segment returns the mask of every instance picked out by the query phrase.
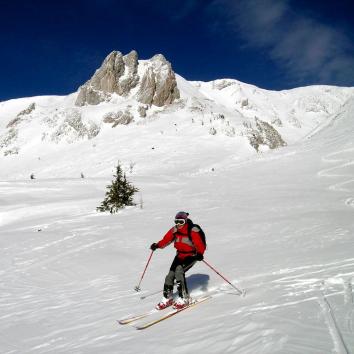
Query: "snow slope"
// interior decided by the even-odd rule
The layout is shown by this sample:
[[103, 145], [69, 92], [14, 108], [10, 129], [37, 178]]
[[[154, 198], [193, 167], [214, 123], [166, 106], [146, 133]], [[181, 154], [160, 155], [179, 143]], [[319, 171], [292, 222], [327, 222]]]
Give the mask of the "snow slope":
[[[247, 159], [257, 154], [255, 148], [250, 145], [250, 139], [256, 126], [255, 117], [270, 124], [281, 136], [287, 144], [292, 144], [312, 135], [331, 121], [345, 103], [354, 93], [354, 88], [343, 88], [327, 86], [313, 86], [278, 92], [268, 91], [234, 80], [218, 80], [211, 82], [190, 82], [177, 75], [178, 86], [181, 93], [181, 99], [169, 106], [161, 107], [150, 107], [145, 118], [140, 117], [138, 112], [141, 105], [132, 98], [125, 98], [115, 95], [111, 101], [92, 106], [75, 107], [76, 93], [66, 96], [47, 96], [26, 98], [0, 102], [0, 180], [27, 179], [32, 173], [39, 178], [58, 178], [77, 177], [81, 174], [92, 177], [109, 176], [118, 160], [124, 165], [127, 172], [134, 164], [136, 173], [162, 173], [165, 168], [170, 173], [180, 158], [189, 156], [180, 163], [187, 163], [183, 168], [189, 171], [221, 168], [233, 160]], [[114, 126], [104, 118], [114, 115], [118, 112], [125, 112], [133, 118], [131, 124]], [[201, 162], [201, 151], [208, 156], [208, 163]], [[151, 163], [151, 158], [163, 162], [157, 167]], [[270, 148], [266, 145], [261, 145], [258, 151], [265, 151]], [[33, 105], [32, 109], [25, 113]]]
[[[243, 353], [354, 353], [354, 302], [353, 297], [354, 259], [353, 255], [354, 169], [353, 159], [354, 100], [347, 91], [345, 98], [330, 100], [334, 113], [321, 116], [308, 111], [309, 122], [297, 118], [306, 129], [300, 134], [284, 120], [282, 133], [294, 141], [284, 148], [255, 154], [242, 137], [229, 137], [223, 134], [209, 135], [209, 127], [190, 123], [192, 118], [199, 119], [186, 108], [155, 116], [115, 130], [107, 126], [92, 140], [78, 140], [71, 144], [65, 142], [36, 144], [24, 139], [25, 152], [1, 158], [0, 207], [0, 289], [0, 348], [2, 353]], [[126, 315], [151, 309], [160, 297], [159, 291], [174, 255], [173, 247], [155, 252], [142, 284], [142, 294], [134, 291], [149, 255], [149, 245], [160, 239], [171, 225], [177, 210], [188, 210], [193, 220], [202, 225], [207, 234], [208, 248], [204, 258], [239, 287], [247, 289], [246, 297], [235, 296], [227, 284], [201, 262], [189, 271], [187, 280], [193, 297], [210, 290], [219, 293], [211, 300], [144, 331], [136, 331], [133, 326], [119, 326], [116, 321]], [[128, 177], [140, 190], [136, 202], [143, 201], [143, 207], [130, 207], [115, 215], [97, 214], [95, 209], [102, 200], [115, 163], [122, 159], [128, 170], [129, 162], [137, 163]], [[189, 98], [221, 112], [221, 102], [213, 103], [218, 92], [207, 83], [192, 83], [184, 90], [198, 90], [198, 95]], [[26, 108], [32, 99], [1, 103], [1, 108], [15, 113]], [[68, 103], [69, 98], [57, 97], [50, 109], [47, 99], [42, 99], [48, 110]], [[304, 101], [309, 91], [329, 89], [318, 87], [298, 89]], [[285, 96], [292, 103], [296, 92], [273, 93], [275, 97]], [[252, 109], [262, 110], [263, 94], [259, 91], [260, 97]], [[103, 105], [84, 109], [97, 112], [110, 109]], [[38, 179], [30, 181], [27, 174], [38, 171]], [[79, 179], [79, 171], [85, 172], [86, 179]], [[336, 98], [344, 92], [334, 88]], [[232, 91], [233, 85], [222, 89]]]

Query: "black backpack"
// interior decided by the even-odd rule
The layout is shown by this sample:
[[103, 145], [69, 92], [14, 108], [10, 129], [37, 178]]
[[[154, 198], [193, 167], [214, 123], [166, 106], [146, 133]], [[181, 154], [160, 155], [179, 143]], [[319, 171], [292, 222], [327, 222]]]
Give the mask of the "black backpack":
[[207, 247], [206, 241], [206, 237], [205, 233], [201, 227], [199, 226], [201, 225], [195, 224], [191, 221], [193, 220], [187, 219], [188, 227], [188, 236], [191, 241], [191, 234], [192, 228], [196, 228], [200, 230], [197, 231], [200, 236], [201, 239], [205, 247]]

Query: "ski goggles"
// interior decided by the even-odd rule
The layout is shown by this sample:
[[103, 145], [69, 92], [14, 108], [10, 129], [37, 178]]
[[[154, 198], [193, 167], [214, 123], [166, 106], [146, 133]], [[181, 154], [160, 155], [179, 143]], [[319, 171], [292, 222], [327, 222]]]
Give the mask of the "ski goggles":
[[184, 225], [186, 222], [186, 220], [184, 219], [175, 219], [174, 221], [176, 225]]

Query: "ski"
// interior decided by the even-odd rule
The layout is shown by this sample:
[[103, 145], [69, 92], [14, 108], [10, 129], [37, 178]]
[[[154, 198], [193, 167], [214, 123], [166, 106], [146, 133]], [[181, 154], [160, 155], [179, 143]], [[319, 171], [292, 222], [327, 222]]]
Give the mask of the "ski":
[[118, 320], [118, 323], [122, 325], [130, 324], [131, 323], [146, 317], [159, 311], [160, 310], [154, 309], [151, 310], [140, 314], [134, 315]]
[[185, 307], [181, 309], [175, 309], [154, 320], [136, 326], [134, 327], [138, 330], [142, 330], [150, 327], [177, 314], [185, 310], [193, 307], [208, 300], [212, 298], [212, 296], [206, 296], [197, 299]]

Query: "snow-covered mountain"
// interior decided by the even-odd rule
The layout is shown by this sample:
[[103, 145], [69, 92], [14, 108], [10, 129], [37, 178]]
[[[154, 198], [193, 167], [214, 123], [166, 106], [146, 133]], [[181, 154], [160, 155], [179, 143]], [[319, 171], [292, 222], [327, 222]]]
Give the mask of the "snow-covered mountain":
[[[220, 155], [233, 159], [245, 158], [258, 152], [282, 147], [310, 137], [333, 119], [340, 112], [345, 103], [354, 93], [354, 88], [343, 88], [327, 86], [313, 86], [278, 92], [265, 90], [235, 80], [225, 79], [208, 82], [189, 82], [173, 72], [171, 64], [161, 55], [156, 55], [149, 60], [139, 60], [135, 50], [124, 56], [119, 52], [111, 52], [91, 78], [74, 93], [67, 96], [45, 96], [16, 99], [0, 103], [0, 179], [27, 178], [32, 173], [39, 177], [75, 177], [82, 173], [92, 176], [108, 175], [119, 159], [127, 168], [133, 164], [137, 170], [149, 172], [148, 157], [153, 151], [154, 157], [164, 162], [161, 167], [170, 169], [177, 151], [183, 150], [194, 163], [185, 167], [194, 170], [216, 168], [224, 163], [219, 160]], [[210, 159], [201, 163], [199, 152], [210, 149]]]
[[[30, 97], [0, 103], [1, 144], [0, 173], [0, 352], [6, 354], [82, 354], [112, 353], [177, 354], [201, 353], [274, 354], [346, 354], [354, 353], [354, 259], [353, 255], [354, 167], [354, 88], [316, 86], [272, 93], [234, 80], [219, 80], [212, 82], [189, 82], [171, 72], [161, 57], [129, 66], [130, 61], [116, 54], [118, 68], [123, 64], [135, 70], [121, 71], [115, 77], [119, 84], [109, 85], [110, 72], [104, 64], [76, 93], [63, 97]], [[175, 253], [172, 246], [154, 253], [138, 293], [134, 292], [150, 254], [149, 245], [159, 240], [172, 225], [174, 216], [178, 210], [188, 210], [193, 221], [201, 225], [206, 233], [208, 246], [204, 259], [239, 288], [246, 289], [246, 297], [239, 297], [223, 279], [200, 261], [187, 274], [187, 281], [192, 298], [207, 293], [213, 294], [212, 299], [143, 331], [138, 331], [132, 326], [121, 326], [116, 321], [130, 314], [150, 311], [160, 299], [163, 282]], [[118, 159], [122, 162], [130, 179], [139, 190], [137, 207], [129, 207], [114, 215], [96, 212]], [[158, 79], [175, 76], [176, 87], [169, 78], [168, 90], [156, 90]], [[155, 71], [159, 66], [159, 61], [169, 75], [159, 76]], [[142, 103], [138, 92], [146, 92], [150, 103]], [[116, 92], [122, 83], [127, 90], [123, 96]], [[167, 97], [168, 103], [157, 105], [159, 98]], [[82, 105], [82, 98], [96, 101]], [[145, 68], [152, 68], [144, 81]], [[155, 314], [139, 323], [159, 316]], [[37, 179], [28, 179], [33, 172]], [[104, 84], [107, 91], [98, 90]]]

